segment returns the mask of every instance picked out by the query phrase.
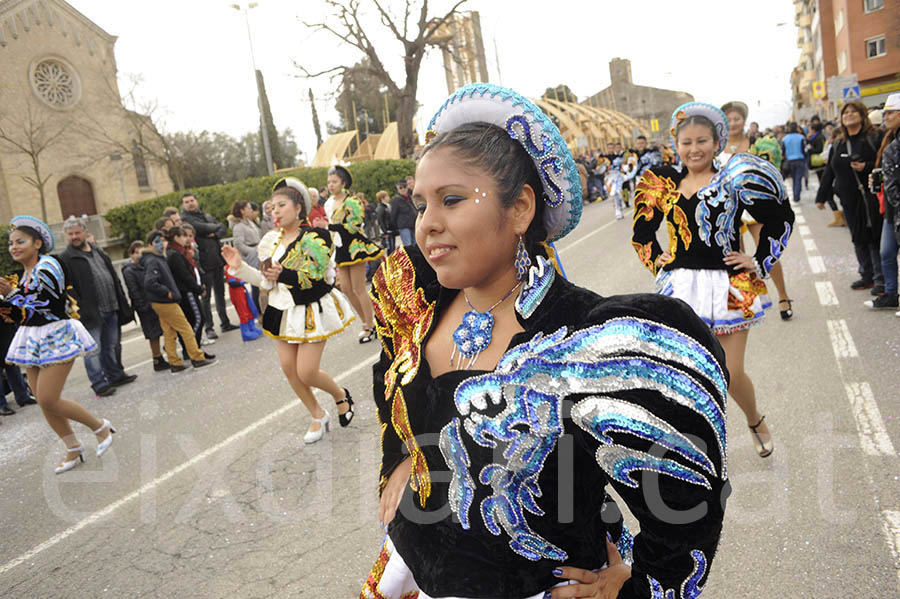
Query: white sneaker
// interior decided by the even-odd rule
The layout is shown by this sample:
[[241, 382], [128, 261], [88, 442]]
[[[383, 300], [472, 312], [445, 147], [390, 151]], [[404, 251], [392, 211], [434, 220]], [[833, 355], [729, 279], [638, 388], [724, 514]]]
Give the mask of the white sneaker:
[[215, 339], [211, 339], [207, 337], [202, 337], [201, 340], [201, 344], [202, 346], [206, 346], [214, 344], [216, 341]]

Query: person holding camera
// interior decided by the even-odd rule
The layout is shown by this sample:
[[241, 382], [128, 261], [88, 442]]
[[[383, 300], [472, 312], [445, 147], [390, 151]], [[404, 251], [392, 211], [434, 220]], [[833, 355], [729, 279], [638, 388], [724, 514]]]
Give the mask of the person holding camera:
[[865, 187], [869, 176], [875, 165], [878, 144], [872, 139], [876, 134], [868, 119], [866, 108], [861, 102], [853, 101], [843, 105], [840, 117], [841, 124], [839, 137], [832, 146], [816, 199], [817, 208], [823, 210], [827, 199], [835, 192], [840, 199], [858, 262], [859, 279], [850, 284], [853, 290], [871, 289], [872, 295], [878, 296], [884, 293], [884, 277], [882, 272], [880, 250], [882, 219], [875, 196]]
[[[882, 270], [884, 278], [884, 294], [866, 302], [866, 306], [872, 309], [898, 309], [898, 252], [900, 252], [900, 142], [897, 135], [900, 130], [900, 92], [889, 96], [882, 112], [884, 123], [887, 129], [876, 159], [876, 166], [870, 178], [870, 189], [879, 196], [883, 215], [880, 250]], [[900, 311], [895, 314], [900, 318]]]

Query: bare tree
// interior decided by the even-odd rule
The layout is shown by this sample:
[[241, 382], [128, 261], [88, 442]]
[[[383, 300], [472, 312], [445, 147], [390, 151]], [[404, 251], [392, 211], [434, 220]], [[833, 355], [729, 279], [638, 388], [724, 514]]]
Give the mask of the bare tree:
[[[413, 0], [405, 0], [402, 20], [395, 19], [384, 7], [384, 0], [372, 0], [378, 12], [381, 24], [402, 44], [405, 72], [402, 86], [396, 83], [389, 74], [371, 38], [362, 25], [359, 0], [324, 0], [332, 8], [336, 24], [325, 22], [303, 24], [316, 31], [323, 31], [356, 48], [368, 58], [369, 72], [386, 87], [396, 106], [400, 152], [401, 156], [408, 157], [413, 155], [415, 143], [413, 135], [413, 120], [417, 104], [416, 100], [419, 70], [428, 46], [442, 45], [442, 40], [436, 35], [441, 26], [449, 20], [466, 0], [455, 0], [450, 9], [441, 17], [429, 17], [429, 0], [419, 0], [418, 18], [413, 22], [415, 8]], [[308, 79], [328, 74], [337, 77], [354, 67], [342, 65], [318, 72], [311, 72], [295, 61], [295, 65]], [[411, 31], [411, 23], [416, 31]]]
[[46, 184], [52, 176], [51, 172], [47, 171], [42, 163], [42, 157], [47, 150], [63, 142], [69, 128], [69, 121], [59, 117], [47, 110], [36, 109], [31, 102], [26, 102], [24, 118], [11, 119], [9, 115], [0, 114], [0, 145], [10, 151], [22, 154], [31, 167], [31, 173], [20, 177], [39, 192], [42, 220], [47, 221], [47, 212], [45, 188]]
[[[165, 164], [176, 189], [184, 189], [184, 176], [177, 153], [160, 129], [163, 125], [160, 106], [157, 101], [140, 99], [138, 91], [142, 81], [140, 75], [127, 75], [128, 87], [127, 92], [120, 97], [118, 86], [112, 78], [104, 77], [105, 87], [103, 96], [104, 110], [82, 110], [79, 116], [77, 128], [82, 138], [93, 143], [92, 158], [97, 162], [114, 154], [134, 157], [137, 153], [146, 162]], [[122, 162], [133, 167], [134, 160]], [[123, 135], [123, 123], [128, 135]]]

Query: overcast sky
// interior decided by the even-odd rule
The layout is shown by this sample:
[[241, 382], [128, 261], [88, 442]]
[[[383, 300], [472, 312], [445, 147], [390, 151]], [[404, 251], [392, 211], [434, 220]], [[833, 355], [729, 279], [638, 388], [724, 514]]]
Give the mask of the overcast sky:
[[[615, 56], [631, 59], [634, 83], [689, 92], [698, 100], [720, 105], [736, 98], [748, 103], [752, 119], [765, 126], [786, 120], [790, 111], [790, 73], [799, 58], [790, 0], [697, 0], [633, 0], [626, 2], [571, 0], [469, 0], [462, 8], [479, 11], [491, 80], [533, 97], [555, 84], [566, 83], [581, 100], [609, 85], [608, 61]], [[162, 106], [165, 130], [225, 131], [236, 136], [258, 127], [255, 87], [244, 17], [226, 0], [68, 0], [76, 8], [109, 33], [117, 36], [116, 55], [120, 78], [133, 74], [142, 76], [141, 94]], [[314, 34], [302, 22], [318, 22], [330, 14], [322, 0], [257, 0], [258, 6], [249, 12], [257, 68], [262, 69], [277, 128], [290, 127], [310, 161], [316, 147], [306, 90], [313, 87], [324, 135], [325, 121], [336, 121], [332, 84], [326, 76], [312, 81], [300, 78], [294, 60], [314, 71], [356, 62], [362, 55], [325, 33]], [[423, 107], [416, 121], [421, 130], [447, 95], [440, 52], [433, 50], [422, 64], [418, 98]], [[400, 81], [402, 48], [380, 24], [369, 0], [360, 0], [367, 11], [370, 34], [389, 69]], [[432, 0], [430, 12], [438, 15], [451, 4], [448, 0]], [[385, 0], [387, 6], [399, 14], [405, 0]]]

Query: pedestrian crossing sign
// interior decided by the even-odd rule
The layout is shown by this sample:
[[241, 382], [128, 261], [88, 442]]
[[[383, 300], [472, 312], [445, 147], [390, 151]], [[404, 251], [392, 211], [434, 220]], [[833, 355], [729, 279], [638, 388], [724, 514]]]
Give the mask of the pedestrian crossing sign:
[[652, 119], [650, 122], [650, 128], [651, 132], [657, 132], [660, 130], [659, 127], [659, 120], [657, 119]]
[[861, 98], [860, 89], [858, 85], [843, 88], [843, 101], [852, 100], [856, 100]]

